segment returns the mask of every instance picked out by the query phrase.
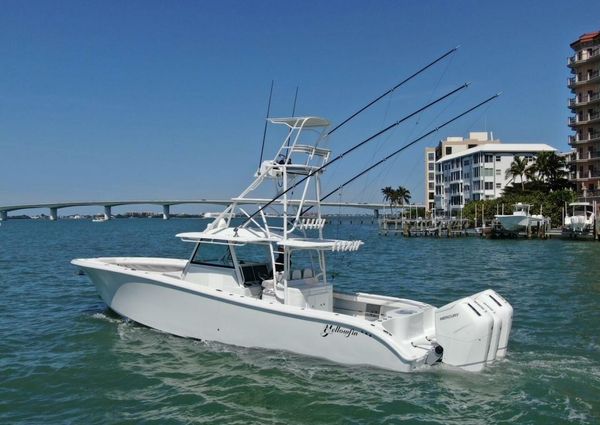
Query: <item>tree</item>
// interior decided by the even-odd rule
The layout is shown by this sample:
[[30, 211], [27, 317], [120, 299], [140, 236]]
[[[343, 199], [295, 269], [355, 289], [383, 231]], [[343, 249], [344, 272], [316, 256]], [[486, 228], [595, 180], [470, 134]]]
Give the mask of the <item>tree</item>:
[[384, 197], [384, 201], [390, 203], [390, 208], [393, 208], [395, 206], [402, 206], [410, 202], [411, 196], [410, 191], [406, 188], [400, 185], [396, 190], [389, 186], [380, 189]]
[[523, 176], [526, 172], [528, 168], [527, 165], [527, 160], [523, 157], [515, 156], [510, 166], [506, 171], [506, 178], [510, 178], [514, 181], [517, 176], [520, 178], [521, 186], [521, 190], [524, 191], [524, 183]]
[[390, 208], [393, 206], [394, 202], [394, 192], [395, 192], [393, 188], [389, 186], [388, 186], [381, 189], [382, 193], [384, 197], [384, 202], [390, 202]]
[[395, 193], [396, 203], [401, 206], [405, 204], [406, 203], [410, 203], [411, 195], [410, 191], [406, 188], [402, 186], [399, 186], [395, 191]]
[[566, 170], [567, 163], [565, 157], [558, 155], [552, 151], [539, 152], [535, 163], [531, 167], [535, 172], [540, 180], [548, 184], [549, 189], [553, 191], [564, 189], [569, 187], [569, 183], [567, 179], [568, 174]]

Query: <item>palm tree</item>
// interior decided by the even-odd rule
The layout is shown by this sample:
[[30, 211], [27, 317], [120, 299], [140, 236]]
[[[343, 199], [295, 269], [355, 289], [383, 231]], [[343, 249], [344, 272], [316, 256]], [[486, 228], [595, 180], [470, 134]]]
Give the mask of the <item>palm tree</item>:
[[399, 186], [395, 191], [395, 193], [396, 203], [401, 206], [405, 204], [405, 203], [409, 203], [411, 198], [411, 194], [409, 190], [403, 186]]
[[390, 209], [394, 203], [394, 189], [391, 188], [393, 187], [388, 186], [381, 189], [382, 193], [384, 197], [384, 202], [390, 201]]
[[527, 160], [523, 157], [514, 156], [514, 159], [510, 165], [510, 168], [506, 170], [506, 178], [511, 178], [512, 181], [518, 176], [520, 177], [521, 185], [521, 190], [524, 191], [524, 185], [523, 176], [526, 172], [528, 168], [527, 165]]
[[554, 152], [550, 151], [545, 151], [538, 154], [535, 164], [532, 165], [541, 180], [547, 184], [551, 190], [556, 190], [565, 187], [565, 184], [567, 175], [566, 166], [567, 165], [565, 157], [558, 155]]

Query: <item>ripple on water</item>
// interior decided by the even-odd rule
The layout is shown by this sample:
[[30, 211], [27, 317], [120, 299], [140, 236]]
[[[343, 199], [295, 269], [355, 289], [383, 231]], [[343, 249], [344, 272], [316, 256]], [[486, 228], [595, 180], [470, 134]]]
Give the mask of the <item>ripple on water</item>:
[[106, 255], [135, 255], [187, 257], [189, 247], [173, 238], [174, 233], [203, 227], [199, 220], [117, 220], [99, 225], [81, 222], [11, 222], [2, 226], [0, 238], [0, 327], [3, 337], [0, 341], [0, 422], [5, 423], [218, 423], [396, 423], [401, 422], [455, 424], [508, 423], [600, 423], [600, 357], [598, 339], [600, 289], [596, 270], [585, 265], [597, 263], [600, 245], [559, 241], [487, 241], [474, 238], [450, 240], [421, 238], [379, 237], [374, 226], [337, 226], [329, 231], [362, 239], [367, 243], [357, 255], [333, 255], [330, 261], [339, 289], [369, 291], [417, 299], [439, 306], [492, 286], [516, 308], [509, 356], [477, 375], [442, 367], [412, 374], [398, 374], [367, 367], [350, 367], [284, 352], [249, 349], [174, 337], [124, 320], [106, 309], [85, 276], [78, 276], [69, 262], [71, 258]]

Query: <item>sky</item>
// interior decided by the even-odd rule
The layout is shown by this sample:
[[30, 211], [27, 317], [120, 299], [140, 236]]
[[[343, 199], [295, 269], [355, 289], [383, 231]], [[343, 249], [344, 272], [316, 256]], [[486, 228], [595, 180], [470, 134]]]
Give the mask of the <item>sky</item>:
[[[0, 22], [0, 205], [84, 200], [228, 198], [239, 194], [250, 182], [258, 164], [270, 86], [275, 81], [270, 116], [291, 116], [295, 89], [299, 89], [295, 115], [322, 116], [336, 124], [421, 67], [457, 45], [458, 52], [398, 90], [333, 134], [328, 147], [338, 153], [467, 81], [471, 86], [446, 102], [424, 112], [325, 171], [324, 186], [331, 189], [380, 158], [491, 95], [502, 92], [497, 100], [427, 138], [350, 186], [337, 199], [354, 202], [381, 201], [382, 186], [406, 186], [412, 193], [414, 202], [424, 201], [424, 149], [449, 136], [467, 136], [469, 131], [489, 131], [504, 142], [548, 143], [561, 151], [568, 150], [567, 59], [572, 53], [568, 45], [583, 33], [600, 30], [600, 1], [438, 1], [416, 2], [384, 1], [120, 1], [2, 1]], [[280, 131], [267, 129], [266, 156], [271, 157], [280, 143]], [[174, 212], [191, 212], [199, 207], [174, 207]]]

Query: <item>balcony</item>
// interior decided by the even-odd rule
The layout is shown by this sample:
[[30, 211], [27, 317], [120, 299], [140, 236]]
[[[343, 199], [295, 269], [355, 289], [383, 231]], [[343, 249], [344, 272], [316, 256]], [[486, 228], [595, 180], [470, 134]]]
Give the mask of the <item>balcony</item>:
[[596, 92], [589, 95], [582, 95], [579, 99], [576, 97], [569, 99], [569, 107], [572, 108], [583, 106], [585, 106], [599, 102], [600, 102], [600, 92]]
[[568, 88], [572, 88], [583, 85], [593, 83], [600, 82], [600, 73], [599, 69], [585, 75], [580, 79], [576, 77], [572, 77], [568, 78]]
[[600, 141], [600, 133], [591, 133], [593, 134], [588, 134], [587, 138], [580, 138], [576, 135], [573, 135], [569, 136], [569, 144], [572, 145], [580, 143], [580, 144]]
[[570, 117], [569, 116], [569, 120], [568, 125], [572, 127], [580, 125], [584, 125], [591, 124], [598, 122], [600, 122], [600, 111], [597, 111], [590, 114], [584, 115], [583, 114], [580, 120], [579, 117], [580, 116]]
[[572, 56], [568, 58], [568, 66], [574, 66], [585, 63], [594, 61], [600, 59], [600, 48], [595, 48], [590, 52], [583, 50]]
[[598, 171], [587, 171], [589, 172], [579, 173], [578, 171], [576, 181], [583, 181], [595, 179], [600, 179], [600, 172]]
[[589, 152], [585, 152], [582, 156], [576, 155], [575, 159], [569, 162], [573, 162], [577, 163], [591, 161], [600, 159], [600, 151], [587, 151]]

